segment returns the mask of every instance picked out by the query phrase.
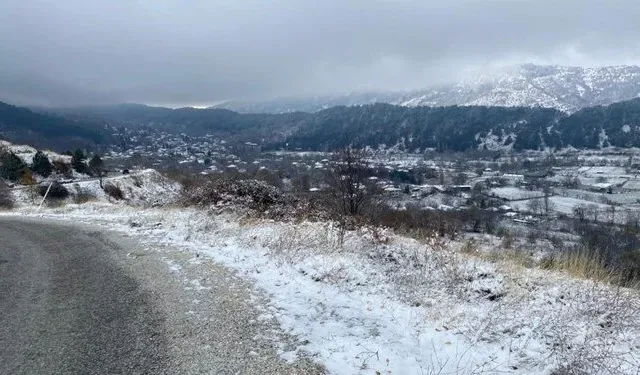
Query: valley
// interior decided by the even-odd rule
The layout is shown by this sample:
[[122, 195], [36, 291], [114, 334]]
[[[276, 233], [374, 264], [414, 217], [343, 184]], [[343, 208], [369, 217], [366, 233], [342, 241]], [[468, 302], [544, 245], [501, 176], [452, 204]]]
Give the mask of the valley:
[[640, 43], [640, 1], [573, 0], [231, 1], [46, 1], [0, 0], [0, 374], [39, 374], [440, 375], [640, 375]]

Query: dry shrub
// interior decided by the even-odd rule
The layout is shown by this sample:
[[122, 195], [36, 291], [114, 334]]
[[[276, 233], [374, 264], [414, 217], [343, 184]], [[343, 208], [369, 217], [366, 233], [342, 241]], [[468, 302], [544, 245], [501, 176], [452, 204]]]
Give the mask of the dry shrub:
[[478, 252], [478, 246], [476, 242], [473, 238], [471, 238], [466, 241], [463, 244], [460, 249], [461, 252], [465, 254], [477, 254]]
[[502, 237], [502, 246], [506, 249], [511, 249], [514, 247], [515, 241], [515, 237], [513, 233], [507, 230], [505, 230], [504, 234]]
[[633, 294], [629, 294], [624, 288], [612, 289], [595, 283], [580, 292], [580, 303], [566, 305], [572, 317], [579, 316], [583, 319], [561, 319], [557, 316], [549, 316], [545, 321], [543, 334], [551, 339], [552, 355], [559, 367], [551, 374], [556, 375], [611, 374], [623, 374], [636, 373], [640, 365], [634, 346], [626, 347], [625, 338], [638, 329], [638, 306]]
[[6, 209], [10, 209], [14, 207], [14, 202], [12, 194], [10, 189], [4, 181], [0, 180], [0, 208]]
[[[55, 200], [62, 200], [67, 198], [70, 194], [67, 188], [63, 185], [55, 181], [50, 188], [48, 184], [38, 185], [38, 194], [43, 197], [44, 197], [46, 193], [48, 199]], [[48, 195], [47, 193], [48, 190]]]
[[455, 239], [459, 233], [464, 231], [494, 233], [496, 224], [496, 213], [477, 209], [443, 211], [419, 207], [415, 205], [408, 205], [406, 209], [400, 210], [390, 207], [383, 202], [379, 202], [366, 211], [364, 218], [368, 224], [391, 228], [401, 233], [422, 241], [430, 238], [435, 234]]
[[189, 186], [193, 184], [201, 183], [203, 177], [197, 175], [187, 171], [180, 169], [171, 169], [161, 174], [166, 178], [178, 183], [182, 186]]
[[46, 207], [51, 208], [60, 208], [65, 206], [65, 200], [61, 199], [47, 199], [45, 203]]
[[187, 206], [207, 206], [223, 204], [245, 204], [254, 209], [265, 210], [274, 205], [284, 204], [286, 201], [280, 190], [275, 187], [270, 185], [263, 181], [253, 180], [234, 180], [222, 177], [217, 178], [212, 178], [195, 180], [188, 184], [184, 185], [181, 194], [181, 203]]
[[454, 213], [441, 211], [423, 209], [416, 206], [409, 206], [403, 210], [397, 210], [383, 203], [376, 205], [366, 212], [365, 220], [370, 224], [375, 226], [391, 228], [400, 233], [422, 241], [430, 239], [435, 235], [448, 236], [453, 239], [461, 226], [460, 222]]
[[623, 253], [620, 256], [620, 275], [626, 284], [631, 284], [636, 287], [640, 282], [640, 251], [636, 250]]
[[538, 263], [538, 267], [541, 269], [546, 270], [557, 268], [557, 262], [556, 257], [552, 254], [547, 254], [542, 257]]
[[134, 185], [135, 186], [139, 188], [143, 186], [143, 180], [140, 175], [131, 175], [131, 179]]
[[616, 284], [623, 286], [634, 287], [640, 286], [640, 253], [638, 249], [640, 245], [640, 233], [633, 229], [628, 227], [602, 226], [586, 224], [577, 228], [582, 237], [578, 245], [564, 249], [557, 257], [556, 268], [565, 270], [574, 276]]
[[91, 192], [78, 186], [76, 188], [76, 192], [73, 196], [73, 202], [76, 204], [83, 204], [91, 201], [96, 200], [96, 195]]
[[608, 268], [604, 257], [600, 252], [580, 246], [566, 251], [554, 258], [554, 264], [556, 268], [564, 270], [575, 277], [605, 282], [613, 282], [617, 280], [617, 275], [612, 269]]
[[110, 197], [116, 200], [122, 200], [126, 197], [124, 197], [124, 193], [120, 187], [115, 185], [111, 183], [106, 183], [108, 184], [105, 184], [103, 189], [106, 194]]
[[509, 264], [518, 266], [526, 268], [531, 268], [536, 266], [536, 262], [534, 258], [523, 249], [508, 248], [506, 249], [501, 249], [498, 251], [494, 251], [490, 253], [488, 259], [494, 262], [505, 262]]

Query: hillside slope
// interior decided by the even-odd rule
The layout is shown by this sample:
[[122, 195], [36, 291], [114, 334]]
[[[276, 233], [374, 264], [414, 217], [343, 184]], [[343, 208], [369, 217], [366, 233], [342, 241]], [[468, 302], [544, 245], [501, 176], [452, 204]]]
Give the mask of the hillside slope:
[[625, 147], [640, 147], [640, 98], [605, 106], [588, 107], [569, 115], [557, 109], [537, 107], [456, 106], [442, 107], [407, 107], [380, 103], [371, 105], [334, 107], [314, 113], [258, 114], [242, 114], [228, 110], [187, 108], [175, 109], [131, 105], [80, 109], [67, 109], [60, 112], [79, 121], [102, 121], [112, 127], [143, 127], [148, 130], [195, 136], [210, 134], [228, 140], [257, 142], [267, 149], [333, 150], [351, 143], [359, 147], [388, 148], [409, 151], [429, 149], [459, 151], [474, 149], [536, 149], [572, 147], [580, 148]]
[[333, 149], [350, 144], [363, 147], [384, 148], [393, 147], [409, 151], [428, 148], [458, 151], [473, 149], [537, 149], [570, 147], [593, 149], [611, 146], [622, 147], [640, 147], [640, 98], [607, 106], [588, 107], [569, 116], [555, 109], [514, 107], [428, 107], [408, 108], [383, 104], [355, 107], [338, 107], [316, 113], [313, 120], [284, 141], [288, 147], [313, 150]]
[[[255, 285], [255, 296], [268, 302], [259, 320], [277, 322], [286, 333], [299, 337], [298, 345], [288, 345], [271, 332], [266, 333], [284, 359], [310, 358], [324, 365], [331, 374], [404, 374], [460, 374], [636, 374], [639, 364], [637, 355], [640, 333], [640, 296], [637, 290], [615, 287], [605, 283], [576, 279], [565, 273], [514, 264], [497, 237], [484, 236], [473, 242], [432, 237], [424, 241], [417, 241], [381, 228], [360, 228], [343, 232], [331, 222], [302, 221], [295, 223], [244, 217], [235, 206], [200, 209], [159, 205], [154, 208], [116, 204], [89, 202], [41, 209], [25, 204], [9, 215], [34, 215], [107, 227], [123, 235], [145, 238], [147, 252], [127, 254], [128, 261], [135, 262], [149, 251], [160, 251], [171, 270], [187, 283], [185, 291], [205, 291], [216, 287], [206, 270], [212, 261], [233, 270], [235, 276]], [[144, 179], [140, 185], [159, 195], [163, 189], [151, 189], [152, 180]], [[187, 303], [190, 310], [198, 312], [202, 297]], [[174, 257], [164, 252], [169, 245], [181, 250]], [[205, 272], [196, 277], [188, 273], [194, 266]], [[464, 250], [470, 242], [476, 247], [472, 253]]]
[[0, 102], [0, 138], [16, 143], [30, 144], [40, 148], [50, 148], [58, 150], [77, 148], [93, 148], [108, 141], [104, 130], [93, 124], [81, 121], [74, 121], [66, 118], [35, 112], [28, 109]]

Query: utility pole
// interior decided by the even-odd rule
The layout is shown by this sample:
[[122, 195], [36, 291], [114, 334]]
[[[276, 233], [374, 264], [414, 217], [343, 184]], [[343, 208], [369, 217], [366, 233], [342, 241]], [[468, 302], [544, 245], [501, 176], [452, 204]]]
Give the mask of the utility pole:
[[45, 200], [46, 199], [51, 188], [53, 183], [53, 181], [51, 181], [38, 207], [38, 211], [40, 210]]

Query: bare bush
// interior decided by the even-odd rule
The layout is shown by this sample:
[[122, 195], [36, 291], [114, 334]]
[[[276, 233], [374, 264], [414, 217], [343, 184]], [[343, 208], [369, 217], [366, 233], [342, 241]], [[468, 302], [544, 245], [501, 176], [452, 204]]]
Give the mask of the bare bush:
[[574, 206], [573, 210], [573, 214], [574, 218], [581, 222], [584, 222], [587, 218], [587, 214], [588, 208], [585, 204], [582, 204]]
[[181, 200], [184, 205], [209, 206], [224, 203], [242, 203], [249, 204], [251, 208], [260, 209], [265, 209], [273, 205], [278, 204], [285, 203], [284, 197], [280, 190], [263, 181], [253, 180], [234, 180], [222, 177], [217, 178], [201, 179], [193, 182], [188, 185], [183, 186]]
[[327, 174], [327, 182], [329, 186], [327, 193], [329, 198], [328, 203], [333, 211], [340, 216], [360, 216], [365, 209], [369, 208], [376, 193], [375, 185], [368, 180], [369, 175], [364, 160], [366, 153], [362, 150], [355, 149], [351, 147], [346, 147], [338, 152]]
[[603, 228], [597, 225], [585, 224], [578, 227], [582, 237], [577, 245], [565, 249], [556, 256], [555, 267], [565, 270], [574, 276], [632, 287], [640, 286], [640, 254], [637, 250], [640, 246], [640, 239], [635, 231], [630, 231], [627, 227], [617, 228], [613, 227]]
[[43, 197], [45, 196], [53, 200], [61, 200], [65, 199], [69, 196], [69, 192], [67, 188], [63, 185], [58, 182], [53, 182], [50, 186], [45, 184], [39, 185], [38, 188], [38, 194]]
[[105, 184], [103, 189], [106, 194], [110, 197], [116, 200], [122, 200], [126, 197], [124, 197], [124, 193], [121, 188], [111, 183], [106, 183], [108, 184]]
[[81, 188], [78, 184], [76, 184], [75, 189], [75, 194], [73, 194], [73, 202], [76, 204], [82, 204], [95, 200], [96, 198], [95, 194], [94, 194], [90, 191], [86, 189]]
[[532, 199], [527, 202], [527, 209], [531, 212], [535, 214], [541, 214], [541, 213], [543, 209], [543, 204], [541, 199], [537, 198], [533, 199]]
[[52, 161], [53, 170], [54, 172], [63, 176], [66, 178], [70, 178], [73, 177], [72, 169], [70, 165], [61, 160], [57, 160], [57, 159]]
[[[543, 333], [552, 337], [552, 355], [559, 365], [552, 375], [613, 374], [636, 373], [640, 363], [633, 348], [625, 349], [621, 343], [620, 339], [638, 328], [638, 307], [636, 303], [630, 301], [629, 296], [623, 290], [617, 289], [612, 291], [593, 284], [592, 288], [582, 292], [580, 303], [568, 307], [574, 315], [582, 316], [581, 320], [563, 320], [550, 317], [546, 320]], [[581, 335], [576, 338], [575, 331], [580, 331]]]
[[10, 209], [14, 207], [14, 202], [12, 194], [10, 189], [6, 183], [4, 181], [0, 180], [0, 208], [6, 209]]
[[139, 188], [143, 186], [143, 180], [141, 176], [139, 175], [131, 175], [131, 179], [134, 185], [135, 186]]
[[365, 219], [368, 224], [381, 227], [387, 227], [420, 240], [433, 237], [435, 235], [455, 239], [461, 231], [480, 232], [491, 234], [496, 230], [498, 214], [491, 211], [475, 209], [444, 211], [421, 208], [415, 205], [409, 205], [403, 210], [395, 209], [382, 202], [373, 205], [366, 213]]
[[512, 249], [514, 246], [515, 242], [515, 238], [514, 234], [510, 231], [509, 230], [505, 230], [504, 234], [502, 237], [502, 246], [506, 249]]

